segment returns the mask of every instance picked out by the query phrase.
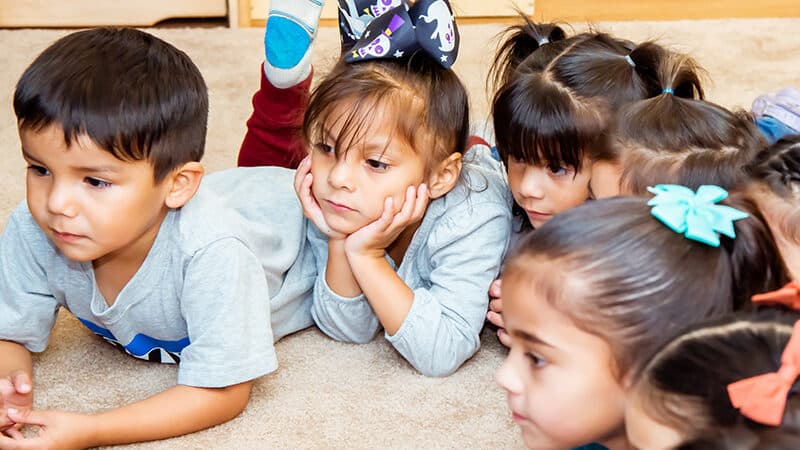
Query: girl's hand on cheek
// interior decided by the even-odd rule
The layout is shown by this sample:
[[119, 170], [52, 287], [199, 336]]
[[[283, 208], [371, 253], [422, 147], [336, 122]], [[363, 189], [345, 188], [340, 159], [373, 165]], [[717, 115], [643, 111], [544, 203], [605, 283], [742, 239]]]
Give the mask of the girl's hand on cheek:
[[317, 201], [314, 197], [311, 188], [313, 181], [313, 177], [311, 173], [311, 164], [310, 157], [306, 156], [297, 168], [294, 180], [294, 188], [303, 208], [304, 214], [317, 228], [331, 240], [344, 240], [347, 235], [333, 231], [326, 222], [321, 209]]
[[382, 258], [385, 251], [409, 225], [416, 223], [423, 218], [430, 199], [427, 187], [424, 183], [417, 187], [411, 186], [407, 188], [404, 202], [398, 212], [394, 213], [394, 203], [391, 197], [385, 200], [383, 211], [378, 219], [348, 236], [345, 243], [345, 252], [350, 256], [368, 255]]

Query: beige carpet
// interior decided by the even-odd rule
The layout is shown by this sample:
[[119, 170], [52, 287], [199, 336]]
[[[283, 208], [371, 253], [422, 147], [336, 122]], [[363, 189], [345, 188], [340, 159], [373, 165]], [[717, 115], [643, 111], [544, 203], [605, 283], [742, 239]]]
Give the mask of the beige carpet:
[[[313, 328], [289, 337], [277, 344], [281, 369], [257, 382], [250, 404], [240, 417], [219, 427], [177, 439], [135, 446], [149, 448], [517, 448], [522, 445], [505, 406], [504, 394], [493, 384], [493, 373], [505, 354], [492, 334], [484, 333], [482, 350], [459, 371], [445, 380], [420, 377], [381, 338], [363, 347], [332, 342]], [[724, 105], [747, 107], [755, 95], [789, 85], [800, 86], [800, 19], [734, 21], [606, 23], [599, 28], [636, 40], [658, 37], [695, 55], [716, 81], [708, 89], [711, 98]], [[163, 390], [175, 383], [175, 368], [146, 363], [124, 355], [96, 338], [65, 313], [61, 315], [47, 351], [35, 358], [36, 406], [91, 412], [126, 404]], [[197, 63], [210, 86], [211, 107], [206, 166], [212, 171], [233, 166], [250, 111], [250, 96], [257, 86], [262, 50], [262, 31], [257, 29], [158, 29], [153, 32], [187, 52]], [[66, 33], [61, 31], [0, 30], [0, 220], [4, 223], [10, 211], [24, 196], [24, 173], [11, 103], [14, 85], [26, 65], [52, 41]], [[475, 117], [484, 117], [487, 111], [484, 78], [492, 49], [490, 40], [502, 27], [494, 25], [462, 26], [462, 52], [456, 67], [471, 90]], [[335, 29], [322, 29], [316, 51], [320, 73], [329, 65], [339, 43]]]

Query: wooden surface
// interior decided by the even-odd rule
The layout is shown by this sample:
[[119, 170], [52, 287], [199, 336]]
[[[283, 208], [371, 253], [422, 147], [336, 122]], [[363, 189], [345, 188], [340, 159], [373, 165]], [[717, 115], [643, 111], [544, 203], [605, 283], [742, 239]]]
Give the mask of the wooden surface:
[[[637, 20], [668, 20], [722, 18], [793, 17], [800, 17], [800, 0], [703, 0], [617, 0], [613, 1], [595, 0], [534, 0], [515, 1], [493, 0], [452, 0], [454, 10], [460, 18], [459, 23], [484, 23], [512, 22], [511, 18], [516, 15], [514, 8], [518, 7], [523, 11], [533, 11], [533, 17], [537, 20], [551, 21], [582, 22]], [[238, 0], [239, 26], [264, 27], [269, 0]], [[336, 26], [336, 1], [327, 0], [323, 14], [322, 26]]]
[[[528, 12], [533, 12], [534, 0], [451, 0], [451, 4], [457, 17], [511, 17], [516, 15], [515, 8]], [[240, 26], [247, 26], [248, 22], [252, 26], [262, 26], [266, 18], [270, 0], [238, 0], [240, 17], [239, 22]], [[326, 0], [322, 14], [323, 20], [338, 20], [337, 8], [338, 2], [333, 0]], [[324, 21], [323, 25], [329, 23]]]
[[599, 0], [536, 0], [534, 11], [534, 19], [544, 21], [562, 20], [568, 22], [642, 20], [669, 20], [692, 19], [730, 18], [784, 17], [800, 17], [800, 0], [656, 0], [616, 0], [612, 2]]
[[78, 0], [60, 1], [38, 0], [0, 0], [0, 27], [74, 27], [112, 25], [149, 26], [168, 18], [227, 17], [227, 0]]

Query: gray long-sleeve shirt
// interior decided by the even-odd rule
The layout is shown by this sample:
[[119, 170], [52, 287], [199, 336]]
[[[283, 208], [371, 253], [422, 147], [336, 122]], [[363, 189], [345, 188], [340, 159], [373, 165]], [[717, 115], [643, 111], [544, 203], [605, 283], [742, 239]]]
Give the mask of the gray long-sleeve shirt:
[[[498, 275], [511, 233], [511, 196], [501, 168], [487, 153], [469, 152], [465, 158], [460, 181], [454, 189], [444, 196], [432, 201], [399, 266], [387, 256], [388, 260], [399, 276], [414, 292], [413, 303], [402, 325], [393, 336], [385, 332], [385, 337], [408, 362], [426, 376], [445, 376], [452, 373], [477, 351], [480, 345], [479, 334], [484, 322], [488, 304], [487, 288]], [[365, 295], [346, 299], [334, 293], [324, 280], [327, 257], [327, 238], [314, 225], [309, 225], [309, 239], [317, 264], [318, 275], [314, 290], [312, 313], [315, 322], [323, 332], [337, 340], [359, 343], [369, 342], [382, 328]]]

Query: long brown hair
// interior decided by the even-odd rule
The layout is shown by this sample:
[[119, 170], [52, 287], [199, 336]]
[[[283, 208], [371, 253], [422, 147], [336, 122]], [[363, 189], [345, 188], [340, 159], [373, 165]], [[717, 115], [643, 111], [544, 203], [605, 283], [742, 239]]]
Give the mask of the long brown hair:
[[[614, 111], [626, 103], [652, 97], [661, 92], [657, 74], [661, 59], [668, 53], [664, 48], [652, 42], [638, 44], [599, 32], [589, 32], [570, 37], [557, 24], [537, 24], [523, 16], [523, 23], [510, 28], [505, 42], [501, 44], [490, 78], [497, 87], [492, 103], [492, 116], [498, 152], [505, 163], [512, 159], [533, 165], [570, 168], [579, 173], [585, 160], [607, 155], [605, 134]], [[524, 212], [515, 204], [515, 214], [524, 216]]]
[[698, 67], [694, 60], [685, 55], [672, 54], [662, 62], [659, 71], [662, 92], [655, 97], [628, 104], [619, 111], [609, 132], [608, 154], [599, 154], [597, 159], [616, 161], [622, 166], [621, 187], [623, 191], [636, 194], [644, 194], [647, 186], [662, 183], [681, 184], [695, 189], [703, 184], [714, 184], [727, 189], [736, 189], [745, 182], [745, 167], [766, 143], [748, 115], [742, 112], [732, 112], [716, 104], [703, 100]]
[[[339, 135], [334, 147], [337, 153], [363, 138], [364, 129], [379, 107], [387, 108], [396, 124], [394, 133], [426, 158], [429, 170], [454, 152], [465, 152], [469, 133], [469, 104], [466, 90], [459, 78], [452, 70], [443, 68], [427, 56], [419, 54], [402, 61], [382, 60], [348, 63], [340, 60], [331, 71], [312, 92], [304, 118], [303, 137], [307, 143], [312, 143], [323, 135], [332, 120], [341, 120], [344, 132]], [[340, 117], [334, 117], [334, 113], [341, 113]]]
[[748, 166], [748, 173], [750, 177], [750, 191], [754, 194], [757, 201], [761, 204], [761, 199], [758, 190], [766, 190], [773, 196], [767, 197], [768, 205], [761, 205], [765, 213], [774, 211], [778, 213], [778, 221], [777, 225], [782, 235], [795, 243], [800, 245], [800, 135], [786, 138], [761, 151]]
[[556, 216], [521, 241], [505, 265], [504, 282], [529, 282], [581, 328], [608, 341], [614, 354], [620, 376], [638, 369], [644, 355], [650, 354], [671, 335], [688, 324], [707, 318], [719, 317], [731, 311], [744, 308], [753, 294], [777, 289], [788, 281], [786, 269], [776, 249], [772, 234], [753, 204], [742, 198], [732, 198], [724, 202], [750, 213], [750, 217], [734, 222], [736, 239], [721, 236], [721, 245], [715, 248], [687, 238], [672, 231], [652, 216], [645, 197], [616, 197], [586, 203]]
[[636, 402], [644, 412], [655, 420], [679, 431], [685, 440], [677, 449], [787, 449], [800, 447], [800, 401], [795, 394], [800, 391], [800, 384], [796, 381], [790, 391], [782, 425], [778, 427], [765, 426], [747, 419], [733, 407], [728, 396], [727, 387], [731, 383], [755, 376], [778, 371], [781, 365], [781, 356], [793, 332], [793, 325], [800, 317], [796, 312], [769, 309], [753, 313], [733, 315], [716, 321], [693, 326], [660, 348], [652, 357], [642, 372], [632, 391]]

